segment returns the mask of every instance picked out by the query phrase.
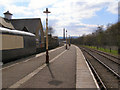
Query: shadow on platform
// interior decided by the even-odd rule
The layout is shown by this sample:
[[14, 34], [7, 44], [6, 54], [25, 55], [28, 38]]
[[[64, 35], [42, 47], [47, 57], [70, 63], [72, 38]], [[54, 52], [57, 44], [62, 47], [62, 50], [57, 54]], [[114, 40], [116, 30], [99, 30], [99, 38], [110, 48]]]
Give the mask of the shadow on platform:
[[62, 84], [62, 81], [56, 80], [54, 75], [51, 69], [49, 63], [47, 66], [52, 78], [52, 80], [48, 82], [50, 85], [58, 86], [58, 85]]

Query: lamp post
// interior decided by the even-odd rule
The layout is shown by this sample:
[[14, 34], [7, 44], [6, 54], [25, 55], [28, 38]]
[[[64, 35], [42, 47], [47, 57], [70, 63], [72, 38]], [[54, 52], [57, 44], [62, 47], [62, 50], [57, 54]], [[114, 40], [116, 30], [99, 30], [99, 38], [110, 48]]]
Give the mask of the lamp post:
[[45, 12], [44, 10], [43, 13], [46, 13], [46, 17], [47, 15], [46, 20], [46, 64], [49, 64], [49, 59], [48, 46], [48, 13], [52, 13], [50, 11], [49, 12], [47, 7]]
[[66, 31], [66, 50], [67, 48], [67, 29]]
[[70, 41], [70, 34], [69, 37], [69, 46], [71, 46]]

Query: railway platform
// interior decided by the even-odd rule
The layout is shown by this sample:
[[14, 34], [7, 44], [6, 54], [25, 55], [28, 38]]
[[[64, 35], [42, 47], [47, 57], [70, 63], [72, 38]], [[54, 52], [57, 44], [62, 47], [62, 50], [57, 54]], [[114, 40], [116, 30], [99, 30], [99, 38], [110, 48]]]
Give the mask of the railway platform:
[[95, 89], [99, 88], [95, 79], [84, 57], [80, 49], [76, 46], [72, 45], [72, 46], [68, 48], [68, 50], [65, 49], [65, 46], [60, 47], [56, 49], [49, 51], [50, 59], [50, 64], [48, 65], [45, 64], [45, 53], [38, 54], [35, 56], [17, 63], [12, 64], [2, 68], [2, 88], [97, 88]]
[[77, 51], [77, 57], [76, 61], [77, 59], [76, 64], [76, 88], [98, 88], [99, 90], [99, 87], [95, 78], [86, 60], [85, 59], [85, 58], [82, 52], [79, 48], [75, 46]]

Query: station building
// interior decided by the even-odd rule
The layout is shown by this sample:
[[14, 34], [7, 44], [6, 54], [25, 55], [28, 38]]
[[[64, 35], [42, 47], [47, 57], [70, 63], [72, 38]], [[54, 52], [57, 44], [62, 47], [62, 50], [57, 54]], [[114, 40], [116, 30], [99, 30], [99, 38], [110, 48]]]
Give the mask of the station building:
[[35, 34], [36, 40], [36, 47], [39, 48], [44, 47], [44, 34], [42, 25], [41, 20], [40, 18], [33, 18], [19, 19], [12, 19], [12, 15], [14, 14], [12, 14], [8, 11], [4, 13], [4, 17], [0, 17], [0, 27], [2, 27], [12, 30], [16, 29], [17, 30], [28, 32]]

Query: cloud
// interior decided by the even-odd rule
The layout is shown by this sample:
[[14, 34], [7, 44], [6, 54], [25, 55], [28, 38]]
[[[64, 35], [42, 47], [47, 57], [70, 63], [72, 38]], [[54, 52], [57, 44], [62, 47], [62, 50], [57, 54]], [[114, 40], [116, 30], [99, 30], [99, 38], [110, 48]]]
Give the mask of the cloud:
[[109, 5], [107, 11], [108, 11], [114, 14], [118, 14], [118, 2], [116, 1], [117, 2], [111, 3]]
[[28, 4], [29, 8], [34, 9], [35, 9], [45, 8], [56, 3], [58, 1], [56, 0], [30, 0], [29, 5]]
[[80, 23], [81, 24], [77, 24], [78, 26], [89, 27], [98, 27], [98, 25], [93, 25]]
[[[54, 26], [52, 27], [56, 30], [55, 34], [60, 35], [58, 36], [62, 35], [62, 29], [65, 28], [69, 29], [69, 33], [72, 35], [80, 35], [84, 33], [88, 33], [92, 32], [93, 29], [96, 28], [97, 25], [94, 25], [82, 23], [82, 20], [90, 18], [96, 16], [96, 12], [102, 10], [102, 8], [106, 8], [107, 11], [112, 13], [113, 14], [117, 14], [118, 10], [117, 9], [117, 5], [118, 1], [116, 0], [81, 0], [0, 0], [0, 8], [3, 7], [4, 7], [4, 11], [10, 10], [9, 11], [14, 14], [12, 15], [16, 18], [24, 18], [28, 17], [41, 18], [43, 25], [45, 24], [45, 20], [46, 16], [43, 12], [47, 6], [51, 12], [49, 15], [49, 25]], [[26, 3], [26, 5], [22, 5], [22, 4]]]

